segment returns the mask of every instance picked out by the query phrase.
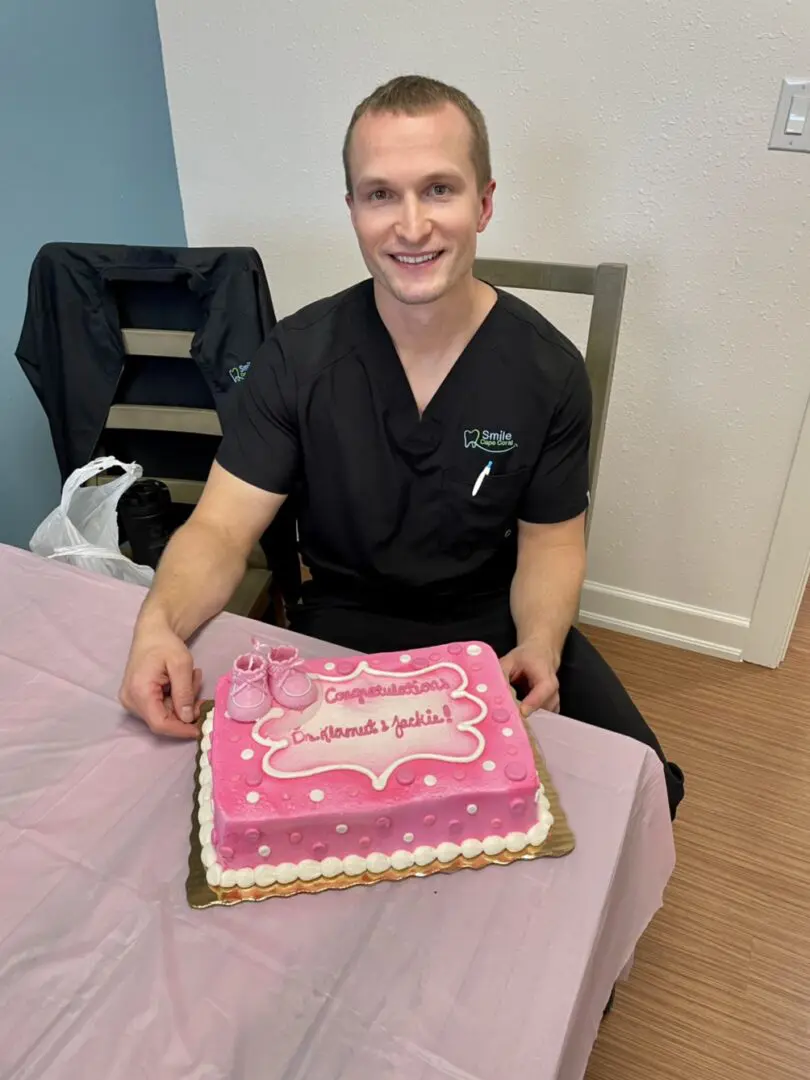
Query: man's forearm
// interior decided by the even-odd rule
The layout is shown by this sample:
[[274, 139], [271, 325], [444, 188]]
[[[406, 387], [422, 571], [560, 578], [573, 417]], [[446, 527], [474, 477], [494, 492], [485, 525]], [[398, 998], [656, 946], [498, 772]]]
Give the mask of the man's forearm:
[[567, 634], [577, 617], [586, 564], [584, 547], [578, 544], [566, 544], [544, 548], [526, 543], [521, 549], [510, 593], [511, 609], [517, 632], [518, 645], [530, 639], [544, 643], [551, 651], [558, 666]]
[[205, 622], [220, 612], [228, 602], [245, 573], [248, 558], [240, 548], [215, 526], [193, 518], [174, 534], [161, 559], [151, 590], [144, 603], [138, 621], [138, 627], [156, 623], [164, 624], [185, 641]]

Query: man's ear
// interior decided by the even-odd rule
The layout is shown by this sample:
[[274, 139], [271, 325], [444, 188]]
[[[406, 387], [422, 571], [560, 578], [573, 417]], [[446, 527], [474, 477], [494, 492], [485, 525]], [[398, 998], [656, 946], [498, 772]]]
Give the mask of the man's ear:
[[482, 233], [488, 225], [492, 217], [494, 208], [494, 203], [493, 199], [496, 186], [496, 182], [494, 179], [489, 181], [480, 196], [480, 209], [477, 232]]

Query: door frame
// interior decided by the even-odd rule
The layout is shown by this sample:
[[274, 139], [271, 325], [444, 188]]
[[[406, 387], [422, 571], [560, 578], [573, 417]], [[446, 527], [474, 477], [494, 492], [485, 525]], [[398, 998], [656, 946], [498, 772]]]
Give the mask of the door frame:
[[742, 653], [742, 660], [773, 668], [778, 667], [784, 659], [810, 574], [810, 400], [808, 400], [776, 523]]

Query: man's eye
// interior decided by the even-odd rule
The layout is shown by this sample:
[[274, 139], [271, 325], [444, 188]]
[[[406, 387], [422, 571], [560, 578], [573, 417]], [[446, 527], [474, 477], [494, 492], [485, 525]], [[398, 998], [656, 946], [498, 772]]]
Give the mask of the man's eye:
[[384, 201], [387, 197], [387, 192], [382, 189], [378, 189], [378, 190], [371, 192], [369, 196], [369, 201]]
[[451, 189], [449, 185], [441, 183], [431, 185], [429, 190], [433, 194], [439, 197], [445, 196], [451, 194]]

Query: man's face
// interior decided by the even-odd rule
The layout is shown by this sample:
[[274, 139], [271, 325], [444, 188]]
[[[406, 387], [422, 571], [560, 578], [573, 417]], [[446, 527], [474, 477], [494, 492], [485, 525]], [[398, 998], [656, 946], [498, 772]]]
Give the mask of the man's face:
[[471, 129], [465, 115], [450, 103], [433, 112], [413, 117], [388, 113], [365, 113], [357, 123], [351, 137], [350, 158], [353, 194], [346, 197], [363, 258], [373, 279], [399, 301], [409, 305], [430, 303], [445, 295], [471, 271], [476, 251], [476, 238], [492, 217], [493, 180], [482, 193], [479, 189], [470, 151]]

